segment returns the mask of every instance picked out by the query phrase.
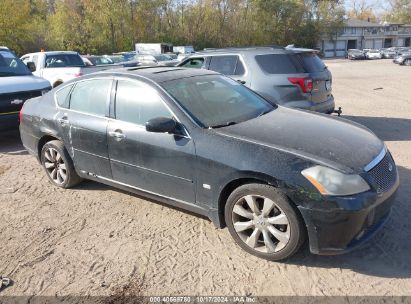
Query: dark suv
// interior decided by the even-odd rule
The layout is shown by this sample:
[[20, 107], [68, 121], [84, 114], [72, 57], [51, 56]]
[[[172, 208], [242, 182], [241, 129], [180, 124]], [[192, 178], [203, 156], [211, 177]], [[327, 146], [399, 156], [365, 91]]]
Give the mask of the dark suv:
[[262, 47], [247, 48], [213, 49], [196, 53], [183, 61], [177, 66], [209, 69], [227, 75], [244, 84], [269, 100], [277, 104], [325, 113], [333, 113], [335, 105], [331, 89], [332, 77], [330, 72], [314, 50], [307, 49]]

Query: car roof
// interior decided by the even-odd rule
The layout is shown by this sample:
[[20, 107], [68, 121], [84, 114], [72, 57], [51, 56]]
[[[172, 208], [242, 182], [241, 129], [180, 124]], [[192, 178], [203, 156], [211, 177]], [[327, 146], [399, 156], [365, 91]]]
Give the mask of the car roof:
[[71, 51], [47, 51], [45, 52], [37, 52], [26, 54], [25, 55], [43, 54], [47, 55], [51, 55], [68, 54], [73, 54], [77, 55], [78, 53], [79, 52]]
[[245, 54], [245, 53], [253, 55], [276, 54], [287, 54], [300, 53], [313, 52], [318, 53], [318, 50], [304, 48], [286, 47], [286, 48], [278, 46], [261, 46], [257, 47], [242, 47], [234, 48], [212, 49], [206, 49], [202, 51], [197, 52], [189, 56], [194, 57], [199, 55], [201, 56], [219, 54], [217, 55], [230, 54]]
[[140, 67], [125, 68], [106, 70], [98, 73], [94, 73], [94, 75], [100, 74], [107, 74], [115, 76], [138, 76], [149, 79], [157, 83], [160, 83], [168, 81], [198, 76], [213, 75], [221, 75], [213, 71], [202, 69], [197, 69], [177, 67], [157, 66], [138, 66]]
[[234, 48], [212, 49], [206, 49], [202, 51], [197, 52], [192, 56], [202, 55], [223, 54], [239, 54], [243, 53], [260, 54], [266, 54], [279, 53], [277, 54], [291, 53], [291, 50], [280, 47], [268, 46], [266, 47], [252, 47]]

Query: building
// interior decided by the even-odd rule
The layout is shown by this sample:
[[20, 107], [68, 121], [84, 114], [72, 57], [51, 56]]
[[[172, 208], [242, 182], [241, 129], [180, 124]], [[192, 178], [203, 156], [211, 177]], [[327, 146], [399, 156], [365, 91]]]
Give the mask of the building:
[[345, 24], [345, 26], [341, 32], [337, 34], [333, 38], [324, 36], [321, 41], [319, 47], [324, 54], [325, 57], [344, 57], [348, 49], [377, 49], [393, 47], [407, 47], [411, 46], [411, 25], [395, 23], [384, 23], [380, 24], [362, 20], [348, 19]]

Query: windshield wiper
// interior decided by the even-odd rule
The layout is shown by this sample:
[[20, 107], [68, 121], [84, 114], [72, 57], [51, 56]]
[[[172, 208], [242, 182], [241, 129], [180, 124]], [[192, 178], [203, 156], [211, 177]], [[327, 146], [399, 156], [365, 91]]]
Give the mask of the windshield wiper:
[[266, 110], [260, 113], [257, 117], [259, 117], [268, 113], [272, 111], [272, 109], [267, 109], [269, 110]]
[[220, 124], [212, 126], [209, 126], [209, 128], [213, 129], [217, 128], [226, 127], [231, 125], [235, 125], [236, 123], [237, 122], [231, 121], [223, 124]]

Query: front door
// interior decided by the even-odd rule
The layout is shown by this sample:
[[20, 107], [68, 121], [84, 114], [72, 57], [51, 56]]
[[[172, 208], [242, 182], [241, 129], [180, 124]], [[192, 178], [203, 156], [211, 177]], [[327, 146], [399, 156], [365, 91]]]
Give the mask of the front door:
[[172, 134], [147, 132], [145, 128], [145, 123], [152, 118], [161, 117], [174, 117], [157, 91], [149, 85], [139, 81], [131, 80], [118, 80], [115, 102], [115, 118], [109, 121], [107, 132], [108, 136], [108, 148], [112, 172], [114, 180], [138, 189], [181, 201], [195, 202], [193, 162], [195, 158], [195, 149], [193, 141], [189, 136], [185, 136]]

